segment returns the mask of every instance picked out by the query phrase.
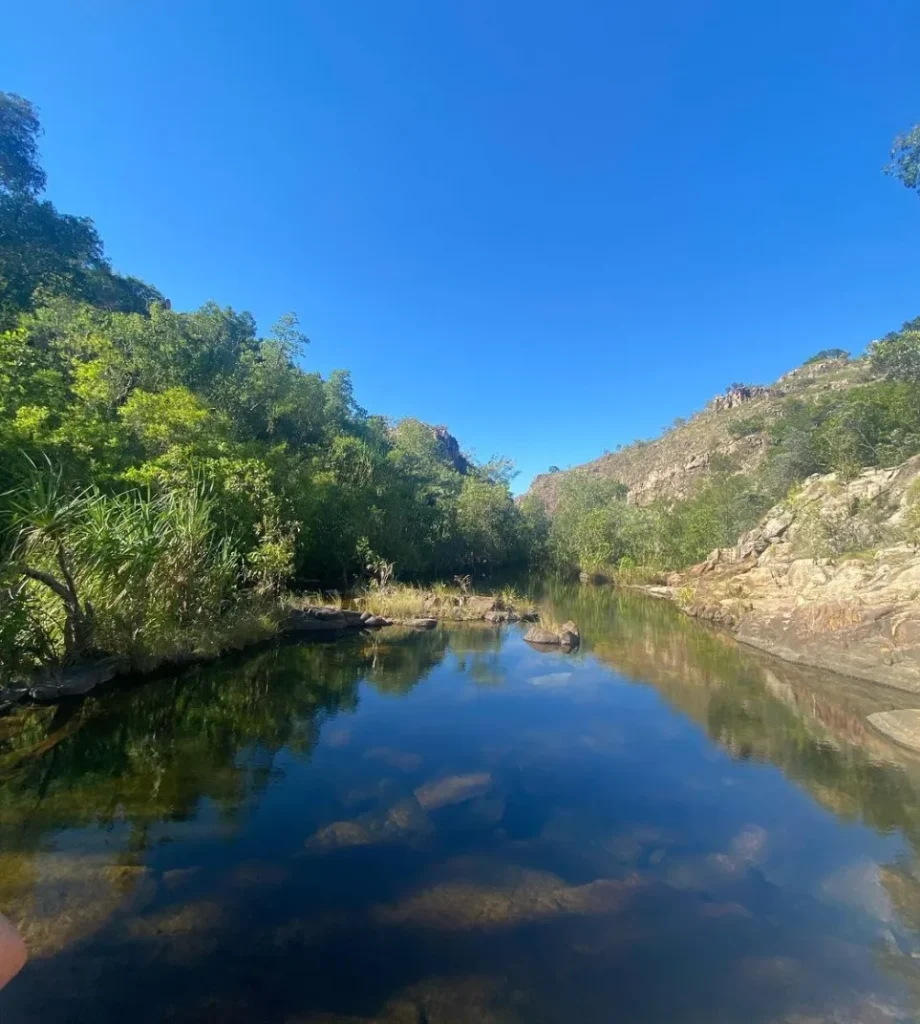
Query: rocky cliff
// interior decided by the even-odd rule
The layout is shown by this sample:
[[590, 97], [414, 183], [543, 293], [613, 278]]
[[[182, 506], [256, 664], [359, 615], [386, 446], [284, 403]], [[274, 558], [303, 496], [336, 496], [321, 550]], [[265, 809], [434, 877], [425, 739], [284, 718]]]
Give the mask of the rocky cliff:
[[896, 467], [864, 470], [854, 481], [841, 481], [833, 474], [809, 478], [799, 491], [772, 509], [755, 529], [742, 536], [734, 547], [713, 551], [707, 560], [684, 573], [672, 573], [664, 587], [648, 588], [651, 592], [674, 599], [692, 615], [730, 629], [739, 640], [792, 661], [813, 665], [920, 693], [920, 540], [920, 455]]
[[562, 483], [573, 473], [622, 482], [629, 487], [629, 500], [643, 505], [659, 498], [675, 499], [688, 497], [706, 481], [713, 468], [729, 464], [740, 471], [749, 472], [756, 468], [765, 454], [769, 427], [790, 399], [814, 397], [824, 391], [850, 388], [871, 379], [865, 360], [850, 360], [844, 357], [805, 365], [791, 371], [769, 386], [733, 384], [710, 401], [706, 408], [685, 422], [679, 421], [655, 440], [631, 444], [573, 469], [537, 475], [528, 492], [537, 495], [551, 512], [555, 509]]

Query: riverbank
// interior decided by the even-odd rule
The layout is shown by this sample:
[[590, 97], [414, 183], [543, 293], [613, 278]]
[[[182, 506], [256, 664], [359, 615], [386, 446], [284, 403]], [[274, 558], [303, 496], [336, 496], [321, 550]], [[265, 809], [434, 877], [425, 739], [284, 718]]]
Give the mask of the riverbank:
[[422, 630], [433, 629], [441, 622], [487, 622], [497, 626], [509, 622], [537, 622], [537, 613], [514, 592], [507, 589], [495, 595], [477, 595], [458, 587], [439, 585], [427, 588], [396, 584], [382, 588], [369, 589], [344, 601], [335, 594], [334, 603], [323, 603], [323, 595], [289, 596], [234, 623], [234, 627], [212, 637], [208, 646], [135, 657], [122, 653], [111, 653], [79, 665], [53, 667], [0, 690], [0, 715], [22, 702], [50, 703], [71, 697], [81, 697], [106, 684], [127, 676], [150, 676], [163, 671], [207, 663], [282, 638], [333, 638], [397, 625]]
[[670, 574], [665, 585], [641, 585], [641, 592], [675, 601], [688, 615], [728, 630], [741, 642], [786, 660], [821, 668], [914, 693], [920, 693], [920, 551], [910, 538], [916, 513], [917, 482], [920, 477], [920, 457], [893, 468], [866, 470], [855, 479], [844, 483], [833, 474], [811, 478], [797, 494], [774, 508], [755, 529], [742, 536], [735, 547], [714, 550], [706, 561], [684, 572]]

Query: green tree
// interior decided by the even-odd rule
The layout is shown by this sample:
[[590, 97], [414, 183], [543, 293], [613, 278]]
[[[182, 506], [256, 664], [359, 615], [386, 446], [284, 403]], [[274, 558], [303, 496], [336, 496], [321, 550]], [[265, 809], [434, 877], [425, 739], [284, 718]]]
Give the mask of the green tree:
[[906, 188], [920, 190], [920, 124], [914, 126], [908, 131], [895, 138], [890, 154], [890, 161], [884, 171], [901, 182]]
[[17, 94], [0, 92], [0, 193], [21, 195], [33, 197], [44, 191], [46, 180], [45, 174], [38, 162], [38, 148], [37, 141], [41, 128], [37, 110], [32, 103]]
[[869, 352], [871, 368], [877, 373], [890, 379], [916, 382], [920, 381], [920, 317], [905, 323], [899, 331], [892, 332], [872, 345]]

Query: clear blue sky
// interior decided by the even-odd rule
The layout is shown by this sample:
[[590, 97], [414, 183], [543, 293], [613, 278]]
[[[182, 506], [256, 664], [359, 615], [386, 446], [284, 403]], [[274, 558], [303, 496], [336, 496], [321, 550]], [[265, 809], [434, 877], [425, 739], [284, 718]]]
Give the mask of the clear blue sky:
[[856, 349], [920, 311], [920, 200], [880, 173], [892, 136], [920, 119], [920, 4], [915, 0], [662, 0], [657, 4], [572, 0], [304, 0], [300, 2], [42, 0], [6, 6], [0, 40], [0, 88], [21, 93], [41, 106], [50, 195], [63, 210], [93, 216], [117, 268], [151, 281], [183, 309], [210, 299], [253, 311], [265, 331], [282, 312], [295, 310], [312, 341], [307, 364], [325, 373], [339, 365], [352, 370], [359, 400], [372, 411], [445, 423], [482, 459], [499, 452], [516, 459], [521, 487], [546, 466], [584, 461], [693, 411], [732, 380], [769, 381], [824, 346]]

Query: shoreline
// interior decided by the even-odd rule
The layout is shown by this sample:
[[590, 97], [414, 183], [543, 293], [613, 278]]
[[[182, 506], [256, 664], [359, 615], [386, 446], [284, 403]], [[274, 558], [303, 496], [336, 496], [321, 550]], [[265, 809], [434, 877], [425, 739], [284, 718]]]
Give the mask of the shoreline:
[[369, 611], [314, 604], [292, 605], [274, 628], [240, 642], [230, 643], [213, 651], [185, 651], [149, 658], [139, 664], [122, 654], [109, 655], [77, 665], [47, 670], [17, 684], [0, 688], [0, 717], [20, 706], [51, 704], [72, 698], [81, 698], [103, 686], [121, 679], [154, 677], [162, 673], [215, 662], [223, 658], [284, 640], [316, 639], [333, 641], [396, 626], [425, 631], [449, 622], [485, 622], [494, 626], [517, 621], [537, 621], [536, 613], [529, 609], [519, 612], [496, 597], [472, 594], [459, 596], [443, 603], [433, 594], [425, 596], [427, 609], [424, 615], [391, 618]]
[[864, 606], [867, 613], [860, 622], [847, 623], [838, 628], [819, 630], [808, 626], [808, 619], [819, 621], [837, 607], [827, 602], [796, 604], [792, 601], [765, 611], [749, 600], [745, 608], [728, 608], [718, 603], [693, 602], [687, 606], [681, 599], [679, 586], [632, 584], [625, 587], [650, 597], [671, 602], [682, 613], [708, 627], [724, 631], [741, 644], [787, 662], [823, 670], [904, 693], [917, 694], [920, 701], [920, 662], [906, 655], [896, 659], [879, 641], [878, 618], [891, 616], [897, 610], [887, 606], [877, 608], [880, 616], [872, 617], [873, 606]]

